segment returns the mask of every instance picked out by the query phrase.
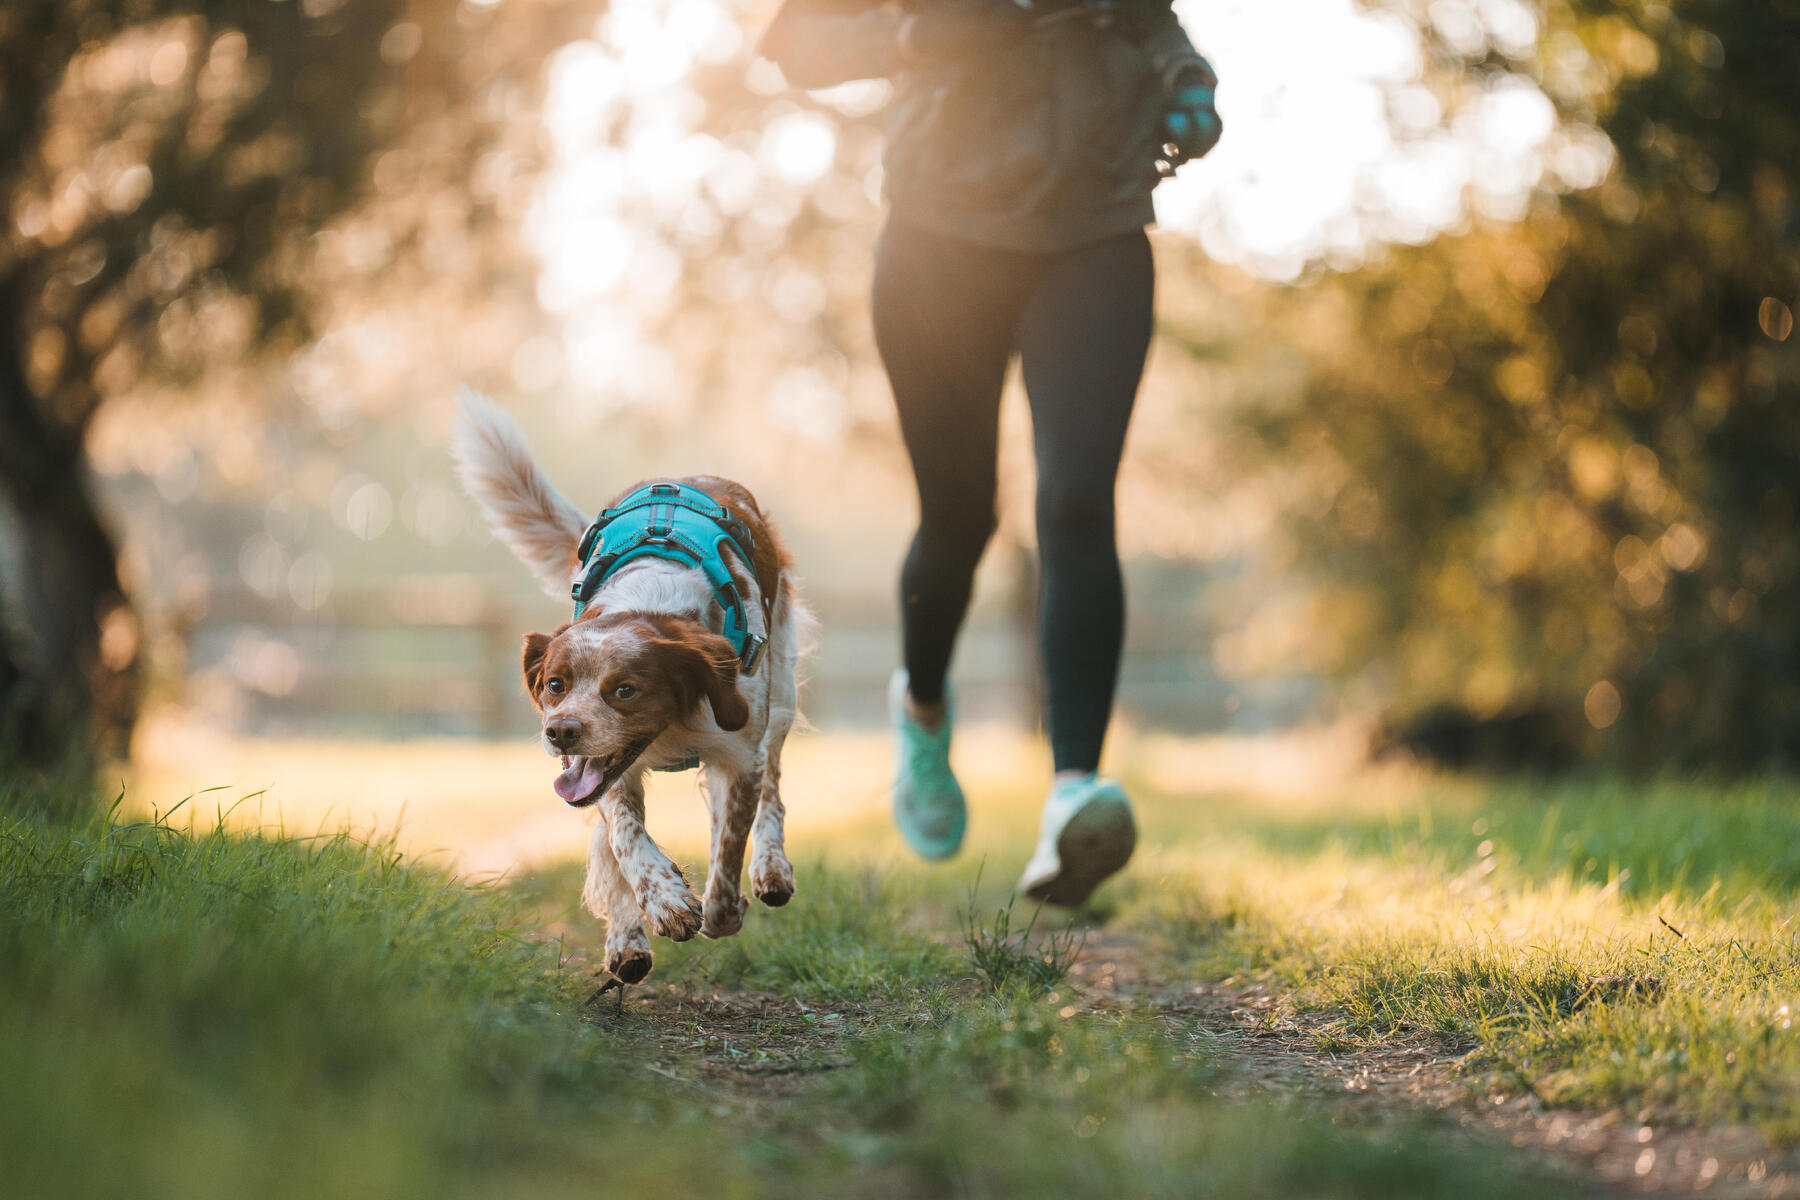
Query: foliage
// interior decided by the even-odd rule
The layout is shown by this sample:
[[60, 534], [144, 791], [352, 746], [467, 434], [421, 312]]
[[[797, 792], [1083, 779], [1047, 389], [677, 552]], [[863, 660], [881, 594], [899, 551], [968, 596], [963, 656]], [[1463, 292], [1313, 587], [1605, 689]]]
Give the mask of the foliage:
[[1446, 702], [1484, 719], [1547, 711], [1579, 750], [1634, 764], [1714, 762], [1741, 769], [1800, 755], [1800, 474], [1800, 340], [1791, 335], [1800, 296], [1800, 121], [1792, 105], [1792, 64], [1800, 50], [1800, 23], [1782, 6], [1560, 0], [1547, 6], [1538, 54], [1519, 63], [1482, 49], [1469, 59], [1438, 47], [1446, 94], [1482, 94], [1518, 71], [1536, 79], [1572, 127], [1597, 126], [1615, 148], [1616, 164], [1602, 185], [1560, 198], [1542, 193], [1524, 220], [1383, 253], [1367, 266], [1286, 298], [1281, 316], [1310, 360], [1310, 378], [1292, 402], [1273, 396], [1247, 417], [1272, 465], [1303, 482], [1291, 526], [1308, 565], [1324, 583], [1316, 610], [1335, 667], [1375, 682], [1401, 723]]
[[[272, 611], [284, 611], [292, 560], [327, 554], [340, 582], [371, 570], [352, 551], [305, 543], [309, 520], [346, 517], [334, 489], [350, 456], [389, 461], [436, 437], [456, 381], [555, 401], [560, 432], [610, 433], [581, 443], [584, 471], [633, 472], [676, 429], [700, 459], [748, 451], [748, 476], [791, 475], [796, 428], [834, 439], [847, 428], [897, 468], [863, 303], [881, 92], [809, 98], [750, 68], [756, 19], [719, 6], [640, 5], [611, 16], [604, 0], [358, 0], [29, 1], [0, 13], [0, 143], [20, 147], [0, 168], [0, 574], [0, 744], [39, 760], [90, 749], [78, 727], [90, 719], [105, 751], [119, 750], [137, 707], [144, 661], [179, 678], [185, 638], [245, 558], [233, 551], [269, 526]], [[93, 476], [131, 488], [115, 524], [95, 504]], [[727, 420], [726, 406], [767, 403], [769, 419]], [[370, 447], [383, 416], [404, 447]], [[329, 631], [335, 614], [297, 603], [294, 610]], [[437, 512], [458, 502], [437, 488]], [[136, 535], [121, 557], [119, 528]]]
[[228, 427], [236, 411], [276, 409], [258, 364], [296, 349], [329, 317], [354, 307], [343, 295], [423, 259], [433, 285], [496, 286], [482, 235], [519, 197], [510, 177], [530, 152], [518, 143], [517, 97], [548, 48], [570, 38], [586, 7], [554, 0], [508, 5], [506, 17], [480, 6], [451, 3], [229, 0], [23, 0], [0, 12], [0, 143], [12, 150], [0, 164], [0, 203], [9, 217], [0, 231], [0, 501], [10, 536], [0, 597], [0, 749], [50, 759], [92, 723], [104, 749], [117, 750], [134, 714], [142, 630], [122, 587], [112, 537], [96, 510], [86, 471], [87, 438], [101, 409], [134, 402], [171, 423], [169, 387], [178, 384]]

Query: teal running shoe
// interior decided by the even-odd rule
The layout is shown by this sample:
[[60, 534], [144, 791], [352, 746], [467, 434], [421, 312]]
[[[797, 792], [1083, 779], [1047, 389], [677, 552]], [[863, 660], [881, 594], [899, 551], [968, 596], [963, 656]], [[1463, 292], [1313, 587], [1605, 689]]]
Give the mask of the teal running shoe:
[[966, 831], [965, 797], [950, 767], [949, 754], [953, 713], [947, 694], [944, 722], [937, 731], [929, 731], [910, 718], [906, 713], [907, 673], [897, 669], [890, 684], [889, 705], [896, 736], [896, 773], [892, 788], [894, 821], [910, 846], [927, 860], [943, 860], [957, 853]]
[[1083, 903], [1104, 880], [1126, 866], [1136, 845], [1136, 828], [1129, 800], [1116, 782], [1090, 775], [1056, 784], [1045, 804], [1037, 850], [1022, 876], [1017, 889], [1031, 899], [1056, 906], [1075, 907]]

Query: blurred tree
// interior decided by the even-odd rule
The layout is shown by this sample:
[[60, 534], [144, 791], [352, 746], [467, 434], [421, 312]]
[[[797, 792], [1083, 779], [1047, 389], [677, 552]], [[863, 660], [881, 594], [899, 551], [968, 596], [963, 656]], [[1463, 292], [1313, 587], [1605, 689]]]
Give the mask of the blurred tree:
[[[1550, 0], [1536, 56], [1522, 61], [1433, 35], [1445, 95], [1488, 95], [1514, 72], [1533, 76], [1571, 128], [1598, 127], [1617, 153], [1603, 184], [1559, 197], [1543, 191], [1524, 220], [1383, 253], [1365, 268], [1289, 294], [1280, 311], [1312, 365], [1299, 395], [1247, 416], [1270, 462], [1307, 483], [1291, 528], [1323, 583], [1317, 608], [1338, 668], [1376, 681], [1395, 723], [1438, 741], [1456, 718], [1502, 730], [1501, 757], [1547, 760], [1574, 751], [1644, 766], [1795, 764], [1800, 754], [1800, 342], [1792, 333], [1800, 294], [1800, 19], [1791, 6], [1708, 1]], [[1441, 10], [1473, 7], [1434, 4], [1418, 18], [1429, 34]]]
[[[84, 438], [101, 407], [165, 382], [190, 382], [217, 367], [290, 351], [303, 341], [349, 277], [320, 267], [320, 231], [342, 214], [378, 207], [380, 253], [359, 252], [365, 281], [403, 256], [438, 261], [443, 275], [480, 287], [447, 249], [489, 233], [497, 207], [521, 204], [517, 191], [471, 178], [495, 164], [487, 151], [516, 132], [521, 97], [535, 87], [543, 57], [591, 25], [598, 3], [527, 0], [509, 5], [506, 20], [475, 0], [8, 0], [0, 19], [0, 465], [0, 532], [11, 532], [12, 578], [0, 580], [0, 750], [43, 760], [94, 738], [101, 751], [121, 750], [136, 710], [140, 629], [120, 581], [115, 542], [97, 509], [84, 461]], [[251, 390], [234, 399], [253, 408], [273, 402]]]

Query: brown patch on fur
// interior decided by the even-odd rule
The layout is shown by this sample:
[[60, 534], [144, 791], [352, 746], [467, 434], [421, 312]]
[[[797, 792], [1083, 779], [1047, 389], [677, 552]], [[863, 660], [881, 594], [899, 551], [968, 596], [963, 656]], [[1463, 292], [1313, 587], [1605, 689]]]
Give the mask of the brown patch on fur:
[[[603, 755], [649, 744], [672, 725], [692, 719], [702, 699], [710, 702], [715, 721], [725, 732], [740, 730], [749, 722], [749, 706], [737, 689], [738, 659], [728, 640], [687, 618], [662, 612], [605, 612], [564, 627], [552, 635], [534, 634], [527, 637], [522, 666], [527, 688], [542, 715], [576, 718], [588, 733], [570, 752], [583, 755]], [[564, 689], [559, 694], [548, 689], [554, 680]]]
[[749, 719], [749, 708], [736, 686], [739, 664], [738, 655], [727, 639], [686, 618], [660, 613], [637, 613], [634, 617], [657, 631], [658, 639], [651, 644], [659, 655], [666, 682], [681, 699], [684, 713], [696, 708], [701, 695], [708, 699], [720, 729], [730, 732], [742, 729]]
[[[525, 635], [521, 665], [526, 692], [534, 705], [542, 712], [539, 693], [544, 684], [543, 666], [547, 651], [555, 635], [534, 632]], [[558, 629], [558, 635], [564, 630]]]

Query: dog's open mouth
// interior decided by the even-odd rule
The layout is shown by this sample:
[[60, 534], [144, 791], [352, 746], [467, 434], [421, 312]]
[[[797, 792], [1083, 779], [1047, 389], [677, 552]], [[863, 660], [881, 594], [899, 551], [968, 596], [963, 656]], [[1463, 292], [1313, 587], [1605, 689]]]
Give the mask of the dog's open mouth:
[[593, 803], [632, 765], [647, 746], [648, 742], [637, 744], [611, 756], [561, 756], [563, 769], [552, 785], [556, 793], [564, 802], [573, 807], [584, 807]]

